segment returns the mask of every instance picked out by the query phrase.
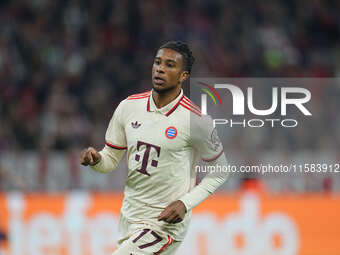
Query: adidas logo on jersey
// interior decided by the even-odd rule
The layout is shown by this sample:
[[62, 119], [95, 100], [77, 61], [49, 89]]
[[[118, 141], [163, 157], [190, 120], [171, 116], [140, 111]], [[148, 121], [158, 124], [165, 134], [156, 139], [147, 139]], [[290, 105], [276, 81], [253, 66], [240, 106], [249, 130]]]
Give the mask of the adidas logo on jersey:
[[137, 122], [139, 121], [134, 122], [136, 123], [132, 122], [131, 121], [131, 126], [135, 129], [139, 128], [141, 125], [142, 124]]

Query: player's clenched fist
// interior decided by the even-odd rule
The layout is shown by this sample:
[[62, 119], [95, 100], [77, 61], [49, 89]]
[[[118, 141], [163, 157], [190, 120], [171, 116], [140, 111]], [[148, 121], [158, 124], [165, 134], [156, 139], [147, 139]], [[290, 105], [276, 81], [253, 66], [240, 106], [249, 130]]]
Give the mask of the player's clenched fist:
[[158, 216], [158, 220], [161, 221], [166, 221], [164, 222], [175, 224], [180, 222], [183, 221], [186, 212], [186, 208], [183, 202], [179, 200], [176, 201], [172, 203], [164, 209], [162, 213]]
[[94, 148], [90, 147], [86, 149], [85, 149], [81, 152], [80, 161], [81, 164], [85, 166], [91, 165], [92, 166], [96, 164], [101, 160], [101, 156]]

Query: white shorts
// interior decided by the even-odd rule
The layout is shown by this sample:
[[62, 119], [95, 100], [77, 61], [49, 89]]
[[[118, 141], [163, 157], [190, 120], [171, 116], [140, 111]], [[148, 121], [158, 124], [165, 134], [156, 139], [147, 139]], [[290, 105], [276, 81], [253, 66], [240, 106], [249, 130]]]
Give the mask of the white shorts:
[[[119, 240], [117, 250], [111, 255], [169, 255], [173, 255], [180, 246], [181, 242], [177, 241], [170, 237], [170, 235], [164, 232], [157, 230], [153, 229], [152, 226], [142, 225], [141, 223], [140, 227], [133, 226], [133, 229], [130, 223], [121, 214], [119, 222], [119, 233], [124, 235], [125, 238]], [[128, 231], [132, 231], [129, 234]]]

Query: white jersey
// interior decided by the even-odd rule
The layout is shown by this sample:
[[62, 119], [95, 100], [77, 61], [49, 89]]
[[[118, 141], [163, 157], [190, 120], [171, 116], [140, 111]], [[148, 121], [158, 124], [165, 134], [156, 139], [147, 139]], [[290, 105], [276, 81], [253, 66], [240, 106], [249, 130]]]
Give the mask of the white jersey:
[[[200, 157], [207, 161], [214, 160], [223, 154], [223, 148], [217, 137], [210, 119], [205, 125], [190, 128], [196, 120], [202, 121], [200, 109], [195, 105], [181, 92], [177, 98], [167, 105], [158, 109], [153, 100], [151, 91], [144, 93], [130, 96], [119, 104], [111, 120], [105, 136], [106, 142], [106, 150], [127, 150], [128, 177], [125, 184], [124, 199], [121, 214], [132, 223], [145, 223], [157, 226], [160, 230], [168, 232], [176, 240], [183, 240], [191, 217], [191, 206], [185, 200], [185, 195], [195, 186], [196, 180], [195, 165]], [[171, 203], [182, 198], [184, 203], [189, 210], [180, 224], [170, 224], [158, 221], [157, 218], [164, 209]]]

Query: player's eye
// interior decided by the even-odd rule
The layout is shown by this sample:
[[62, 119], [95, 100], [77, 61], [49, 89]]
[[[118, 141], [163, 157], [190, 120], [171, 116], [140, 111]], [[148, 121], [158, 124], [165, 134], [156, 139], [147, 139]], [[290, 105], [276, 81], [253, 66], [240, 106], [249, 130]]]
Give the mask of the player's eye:
[[160, 60], [157, 59], [153, 62], [157, 65], [161, 64], [160, 63]]
[[172, 63], [168, 63], [167, 66], [170, 67], [174, 67], [174, 64]]

